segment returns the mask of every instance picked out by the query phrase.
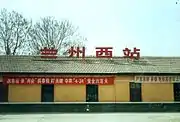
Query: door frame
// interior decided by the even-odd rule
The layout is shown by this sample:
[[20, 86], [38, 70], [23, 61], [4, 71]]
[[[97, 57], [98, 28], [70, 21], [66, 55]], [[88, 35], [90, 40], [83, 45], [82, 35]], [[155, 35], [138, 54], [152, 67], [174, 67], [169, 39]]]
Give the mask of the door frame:
[[[173, 87], [174, 99], [175, 102], [180, 102], [180, 90], [180, 83], [173, 83]], [[179, 94], [178, 96], [176, 96], [177, 94], [176, 95], [177, 90], [176, 92], [177, 89], [178, 89], [178, 90]], [[178, 88], [176, 87], [179, 87], [179, 88]], [[177, 86], [176, 86], [176, 85], [177, 85]]]
[[0, 99], [1, 101], [0, 102], [8, 102], [8, 98], [9, 86], [8, 84], [4, 84], [3, 82], [0, 82], [1, 87], [0, 88], [2, 88], [2, 90], [0, 90], [0, 93], [1, 91], [3, 96], [0, 96], [2, 99]]
[[[41, 87], [41, 102], [54, 102], [54, 84], [42, 84]], [[51, 94], [52, 99], [51, 100], [47, 100], [47, 101], [43, 98], [46, 96], [43, 96], [47, 94]], [[51, 89], [53, 91], [48, 91]], [[49, 87], [49, 88], [48, 89], [48, 87]]]
[[[98, 93], [99, 86], [95, 84], [90, 85], [92, 84], [87, 84], [86, 87], [86, 102], [98, 102], [99, 100], [99, 91]], [[91, 91], [89, 90], [94, 89]], [[89, 98], [89, 96], [90, 96], [90, 97]], [[90, 100], [89, 101], [89, 99], [90, 99]]]
[[[142, 102], [142, 83], [129, 82], [130, 98], [130, 102]], [[137, 97], [133, 95], [139, 95]], [[137, 93], [139, 94], [136, 94]]]

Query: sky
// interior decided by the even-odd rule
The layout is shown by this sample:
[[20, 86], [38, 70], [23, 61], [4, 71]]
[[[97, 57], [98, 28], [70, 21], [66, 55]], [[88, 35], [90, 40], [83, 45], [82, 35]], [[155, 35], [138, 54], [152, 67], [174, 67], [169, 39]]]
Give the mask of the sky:
[[179, 31], [180, 27], [180, 3], [176, 5], [176, 0], [111, 0], [0, 0], [0, 8], [5, 8], [9, 10], [14, 10], [22, 14], [27, 18], [31, 18], [36, 21], [45, 16], [53, 16], [57, 19], [69, 19], [75, 26], [79, 26], [79, 32], [89, 40], [86, 43], [86, 55], [95, 55], [95, 47], [113, 47], [113, 56], [123, 56], [122, 50], [126, 47], [132, 49], [135, 47], [139, 48], [141, 56], [180, 56], [180, 35]]

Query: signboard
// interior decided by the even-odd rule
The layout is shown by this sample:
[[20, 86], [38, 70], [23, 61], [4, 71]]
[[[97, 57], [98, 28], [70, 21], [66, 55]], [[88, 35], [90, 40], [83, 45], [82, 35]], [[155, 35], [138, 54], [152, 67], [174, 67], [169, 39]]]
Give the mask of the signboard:
[[69, 57], [73, 57], [75, 54], [78, 59], [80, 56], [81, 53], [83, 58], [85, 57], [85, 46], [84, 48], [83, 46], [81, 51], [80, 47], [74, 48], [76, 47], [71, 47], [68, 51], [69, 55], [70, 53]]
[[135, 76], [135, 81], [141, 82], [145, 82], [158, 83], [165, 83], [170, 82], [168, 83], [173, 82], [180, 82], [180, 76]]
[[114, 48], [110, 47], [96, 47], [97, 51], [96, 52], [96, 57], [99, 58], [112, 58], [112, 49]]
[[34, 77], [26, 76], [28, 77], [22, 76], [24, 77], [12, 76], [4, 76], [3, 78], [3, 82], [6, 84], [74, 84], [72, 85], [77, 84], [83, 84], [81, 85], [89, 84], [106, 85], [110, 85], [114, 84], [114, 77], [67, 77], [69, 76], [63, 77]]
[[44, 47], [44, 48], [40, 50], [41, 56], [41, 58], [57, 58], [57, 54], [58, 50], [57, 49]]
[[[96, 58], [111, 58], [113, 57], [112, 52], [113, 47], [96, 47]], [[126, 47], [123, 51], [124, 56], [123, 56], [124, 58], [139, 59], [140, 57], [140, 49], [136, 48], [135, 46], [132, 52], [131, 49], [127, 48]], [[82, 54], [82, 58], [85, 58], [85, 46], [84, 48], [83, 46], [81, 50], [80, 47], [74, 48], [76, 47], [71, 47], [68, 51], [69, 55], [70, 53], [69, 57], [71, 57], [75, 56], [79, 58], [80, 56], [80, 54]]]
[[125, 58], [138, 59], [140, 58], [140, 52], [139, 54], [140, 49], [138, 49], [135, 47], [133, 51], [133, 53], [129, 48], [125, 48], [123, 51], [124, 55]]
[[[112, 58], [113, 56], [113, 47], [98, 47], [94, 48], [96, 49], [96, 58]], [[79, 57], [85, 58], [85, 47], [79, 48], [81, 47], [71, 47], [67, 52], [69, 53], [69, 57], [74, 57], [81, 58]], [[131, 49], [127, 48], [123, 49], [124, 58], [139, 59], [140, 57], [140, 49], [139, 49], [135, 47], [134, 48], [132, 52]], [[45, 47], [44, 49], [41, 49], [41, 57], [44, 58], [56, 58], [57, 56], [57, 49], [52, 48], [50, 49], [49, 47], [49, 49]]]

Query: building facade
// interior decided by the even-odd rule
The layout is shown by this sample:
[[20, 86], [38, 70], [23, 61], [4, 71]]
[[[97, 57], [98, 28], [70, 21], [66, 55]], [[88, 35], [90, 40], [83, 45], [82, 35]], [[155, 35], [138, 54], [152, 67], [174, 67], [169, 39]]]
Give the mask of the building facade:
[[114, 57], [110, 59], [106, 58], [102, 59], [103, 58], [88, 57], [84, 59], [76, 58], [59, 57], [55, 59], [45, 59], [38, 56], [0, 56], [0, 102], [47, 102], [169, 102], [180, 101], [180, 57], [143, 57], [136, 61], [132, 61], [128, 59], [120, 57]]

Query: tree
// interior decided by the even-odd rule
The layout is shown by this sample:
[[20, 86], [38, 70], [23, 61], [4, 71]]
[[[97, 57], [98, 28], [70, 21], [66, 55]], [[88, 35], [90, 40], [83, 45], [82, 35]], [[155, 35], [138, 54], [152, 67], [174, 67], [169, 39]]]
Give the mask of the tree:
[[28, 33], [31, 27], [31, 21], [29, 21], [20, 14], [14, 11], [10, 12], [9, 13], [6, 9], [2, 9], [0, 15], [0, 51], [4, 54], [8, 55], [12, 55], [25, 54], [26, 52], [25, 53], [26, 47], [25, 49], [27, 43]]
[[69, 46], [83, 46], [86, 39], [87, 38], [82, 37], [78, 32], [78, 28], [76, 28], [67, 20], [58, 21], [52, 17], [45, 17], [40, 19], [42, 20], [38, 22], [33, 26], [33, 27], [30, 32], [30, 36], [31, 40], [30, 47], [33, 54], [39, 54], [40, 49], [45, 47], [49, 48], [53, 48], [51, 47], [58, 49], [58, 53], [59, 55], [63, 55], [67, 54], [67, 49], [71, 47]]

